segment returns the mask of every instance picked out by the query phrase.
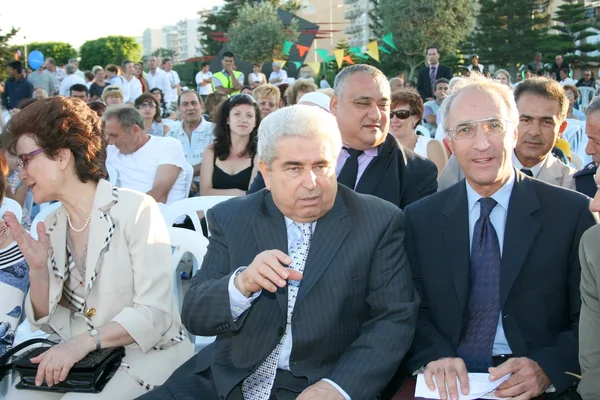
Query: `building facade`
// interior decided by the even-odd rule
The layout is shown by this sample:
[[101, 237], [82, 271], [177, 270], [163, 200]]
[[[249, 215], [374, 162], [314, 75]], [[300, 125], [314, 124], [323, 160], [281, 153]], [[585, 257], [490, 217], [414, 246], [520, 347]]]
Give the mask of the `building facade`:
[[161, 29], [151, 29], [149, 28], [143, 31], [142, 40], [143, 56], [149, 56], [155, 51], [163, 46]]

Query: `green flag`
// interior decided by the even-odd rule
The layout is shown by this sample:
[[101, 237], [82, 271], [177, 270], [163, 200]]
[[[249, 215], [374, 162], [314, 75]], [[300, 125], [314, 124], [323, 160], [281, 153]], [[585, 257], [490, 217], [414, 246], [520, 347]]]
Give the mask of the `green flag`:
[[[386, 44], [392, 48], [396, 51], [398, 51], [398, 50], [394, 43], [393, 38], [393, 33], [388, 33], [388, 34], [384, 36], [381, 40]], [[391, 54], [390, 52], [389, 54]]]
[[316, 49], [316, 53], [325, 61], [328, 61], [328, 54], [327, 50], [323, 49]]
[[293, 45], [293, 43], [289, 41], [284, 41], [283, 49], [284, 53], [284, 54], [289, 56], [290, 50]]

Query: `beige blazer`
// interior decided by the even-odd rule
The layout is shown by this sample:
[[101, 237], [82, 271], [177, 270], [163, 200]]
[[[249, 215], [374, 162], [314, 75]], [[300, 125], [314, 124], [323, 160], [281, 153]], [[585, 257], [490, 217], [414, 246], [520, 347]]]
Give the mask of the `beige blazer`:
[[600, 245], [600, 225], [596, 225], [585, 232], [580, 241], [579, 255], [581, 266], [581, 280], [580, 287], [582, 303], [579, 326], [579, 358], [582, 374], [582, 379], [577, 390], [584, 400], [600, 398]]
[[64, 341], [91, 329], [90, 325], [98, 327], [113, 321], [119, 323], [133, 338], [136, 345], [145, 353], [154, 347], [167, 344], [181, 335], [182, 329], [179, 312], [174, 298], [170, 240], [165, 222], [155, 201], [149, 196], [131, 190], [114, 188], [108, 181], [101, 180], [97, 187], [90, 224], [88, 251], [86, 262], [86, 280], [85, 285], [87, 300], [82, 313], [75, 313], [59, 304], [62, 295], [65, 273], [67, 269], [66, 238], [67, 220], [64, 205], [52, 213], [45, 219], [46, 229], [51, 243], [48, 261], [48, 269], [50, 273], [49, 302], [50, 315], [35, 321], [30, 297], [26, 298], [26, 313], [33, 328], [39, 328], [49, 333], [57, 333]]

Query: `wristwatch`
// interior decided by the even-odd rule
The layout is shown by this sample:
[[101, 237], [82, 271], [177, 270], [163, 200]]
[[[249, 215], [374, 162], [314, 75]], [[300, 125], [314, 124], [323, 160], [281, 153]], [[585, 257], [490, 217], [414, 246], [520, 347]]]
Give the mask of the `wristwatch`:
[[101, 349], [101, 345], [99, 333], [95, 329], [91, 329], [93, 330], [89, 331], [89, 335], [94, 339], [96, 346], [96, 351]]

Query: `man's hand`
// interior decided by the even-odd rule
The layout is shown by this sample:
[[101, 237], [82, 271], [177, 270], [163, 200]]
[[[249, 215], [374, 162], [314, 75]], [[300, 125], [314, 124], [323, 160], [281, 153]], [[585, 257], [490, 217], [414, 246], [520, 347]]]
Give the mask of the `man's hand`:
[[541, 368], [538, 363], [528, 358], [523, 357], [521, 358], [512, 358], [495, 368], [489, 368], [490, 380], [494, 381], [508, 374], [512, 374], [509, 379], [500, 385], [495, 392], [496, 396], [502, 398], [508, 398], [512, 397], [516, 400], [526, 400], [534, 398], [545, 392], [545, 391], [551, 384], [550, 380]]
[[464, 362], [461, 358], [443, 358], [436, 361], [429, 362], [424, 371], [425, 382], [430, 390], [435, 390], [437, 383], [440, 399], [445, 400], [449, 398], [452, 400], [458, 399], [457, 377], [460, 384], [460, 388], [463, 395], [469, 394], [469, 384], [467, 368]]
[[333, 386], [329, 383], [325, 381], [319, 381], [305, 389], [296, 400], [345, 400], [344, 396]]
[[290, 265], [292, 261], [291, 257], [278, 250], [268, 250], [257, 255], [251, 264], [235, 278], [234, 283], [236, 287], [245, 297], [249, 297], [254, 293], [260, 290], [264, 289], [270, 292], [276, 292], [278, 287], [285, 287], [287, 283], [286, 280], [298, 280], [302, 279], [302, 273], [292, 269], [284, 267], [283, 265]]

